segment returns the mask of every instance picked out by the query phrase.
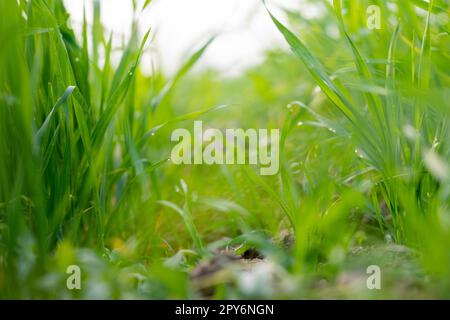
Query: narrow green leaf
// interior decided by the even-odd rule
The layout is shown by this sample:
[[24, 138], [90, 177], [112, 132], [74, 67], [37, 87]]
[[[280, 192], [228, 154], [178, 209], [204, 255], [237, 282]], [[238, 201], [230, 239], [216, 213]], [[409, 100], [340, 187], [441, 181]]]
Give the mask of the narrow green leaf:
[[296, 56], [302, 60], [306, 67], [318, 84], [322, 90], [339, 109], [352, 123], [356, 123], [356, 118], [354, 112], [354, 108], [350, 102], [341, 91], [340, 91], [327, 74], [321, 63], [315, 58], [301, 41], [289, 30], [275, 18], [267, 8], [266, 8], [272, 20], [288, 42]]

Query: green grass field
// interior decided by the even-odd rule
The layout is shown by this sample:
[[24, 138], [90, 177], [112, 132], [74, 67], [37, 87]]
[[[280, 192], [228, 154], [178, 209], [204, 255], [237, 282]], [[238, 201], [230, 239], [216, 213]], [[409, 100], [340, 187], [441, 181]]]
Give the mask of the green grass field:
[[[270, 50], [263, 63], [234, 78], [225, 77], [210, 69], [194, 73], [191, 69], [207, 51], [211, 41], [199, 44], [175, 75], [168, 77], [157, 65], [151, 76], [143, 74], [140, 63], [152, 40], [151, 31], [141, 35], [134, 20], [130, 40], [116, 49], [100, 18], [101, 7], [96, 5], [91, 25], [85, 21], [80, 34], [74, 32], [61, 0], [0, 0], [0, 44], [0, 299], [171, 299], [186, 298], [363, 299], [450, 298], [450, 68], [449, 5], [447, 0], [348, 0], [320, 1], [328, 10], [321, 18], [305, 19], [300, 12], [285, 10], [285, 18], [266, 11], [292, 51]], [[257, 165], [175, 165], [168, 160], [174, 144], [169, 137], [175, 128], [191, 129], [196, 119], [216, 128], [277, 128], [281, 129], [280, 168], [278, 175], [261, 176]], [[67, 289], [67, 268], [71, 265], [81, 267], [81, 290]], [[381, 272], [381, 289], [370, 290], [366, 285], [368, 266], [379, 265]], [[366, 9], [373, 4], [381, 9], [381, 29], [368, 30]], [[112, 54], [121, 52], [120, 63], [112, 63]], [[148, 0], [145, 8], [135, 6], [136, 12], [153, 9]]]

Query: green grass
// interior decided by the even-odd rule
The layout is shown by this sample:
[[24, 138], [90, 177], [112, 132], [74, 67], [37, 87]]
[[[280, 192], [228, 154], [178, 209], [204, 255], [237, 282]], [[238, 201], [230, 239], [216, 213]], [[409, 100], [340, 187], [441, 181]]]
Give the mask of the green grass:
[[[320, 1], [327, 10], [325, 16], [307, 20], [299, 12], [285, 10], [287, 21], [267, 12], [293, 52], [269, 51], [263, 63], [234, 78], [224, 78], [213, 71], [189, 72], [215, 39], [199, 44], [172, 78], [156, 68], [150, 77], [141, 73], [140, 62], [152, 39], [151, 31], [140, 35], [136, 20], [131, 24], [132, 36], [123, 47], [113, 47], [112, 35], [106, 35], [100, 18], [101, 6], [96, 2], [92, 26], [84, 20], [81, 34], [74, 33], [61, 0], [0, 1], [0, 12], [9, 12], [0, 22], [0, 158], [0, 298], [199, 298], [202, 294], [190, 273], [200, 262], [211, 259], [218, 248], [229, 247], [239, 253], [253, 247], [266, 256], [265, 262], [252, 268], [253, 286], [243, 281], [249, 270], [229, 266], [214, 282], [214, 298], [450, 298], [450, 136], [449, 81], [449, 45], [448, 24], [440, 23], [439, 14], [450, 12], [446, 1], [371, 1], [382, 9], [382, 29], [369, 31], [366, 27], [366, 11], [369, 1]], [[170, 132], [177, 127], [191, 128], [197, 118], [216, 128], [281, 128], [281, 168], [278, 176], [259, 176], [257, 168], [249, 166], [176, 166], [167, 161], [171, 152]], [[383, 290], [368, 290], [365, 285], [366, 268], [373, 263], [382, 267]], [[82, 291], [66, 289], [66, 267], [72, 264], [80, 265], [82, 272]], [[296, 242], [289, 250], [273, 241], [285, 230], [292, 230]], [[113, 65], [111, 55], [119, 50], [121, 62]], [[331, 29], [340, 31], [335, 39], [326, 31]], [[152, 10], [148, 0], [139, 10]]]

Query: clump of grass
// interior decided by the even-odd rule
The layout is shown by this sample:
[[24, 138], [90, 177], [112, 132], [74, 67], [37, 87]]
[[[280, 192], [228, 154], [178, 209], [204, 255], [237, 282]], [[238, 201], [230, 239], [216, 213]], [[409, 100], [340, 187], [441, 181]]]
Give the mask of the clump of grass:
[[[317, 118], [325, 125], [342, 129], [339, 134], [353, 143], [374, 183], [367, 197], [373, 199], [373, 212], [379, 223], [380, 230], [398, 243], [406, 243], [421, 250], [425, 264], [432, 270], [448, 278], [449, 260], [444, 248], [448, 243], [450, 233], [444, 217], [448, 215], [448, 190], [450, 178], [448, 168], [449, 140], [448, 113], [443, 106], [444, 93], [448, 87], [448, 80], [443, 70], [433, 65], [434, 61], [449, 59], [446, 51], [431, 48], [439, 46], [436, 36], [445, 30], [442, 25], [430, 23], [435, 8], [432, 0], [425, 6], [424, 2], [397, 2], [401, 16], [398, 24], [393, 26], [385, 23], [382, 30], [377, 30], [362, 38], [358, 47], [350, 30], [351, 18], [365, 16], [364, 10], [367, 6], [359, 6], [347, 2], [347, 17], [343, 16], [343, 3], [339, 0], [335, 0], [329, 8], [336, 15], [336, 23], [353, 59], [355, 69], [348, 73], [332, 77], [320, 61], [320, 55], [312, 53], [298, 37], [269, 12], [274, 23], [291, 47], [292, 51], [303, 63], [322, 91], [347, 120], [343, 126], [332, 118]], [[427, 11], [422, 22], [418, 21], [415, 15], [418, 6]], [[380, 214], [384, 202], [389, 210], [389, 221]], [[386, 11], [382, 13], [385, 21], [394, 13]], [[378, 57], [379, 65], [368, 63]], [[387, 9], [381, 2], [377, 2], [380, 8]], [[433, 259], [434, 265], [428, 264]]]
[[[1, 290], [5, 296], [19, 294], [14, 283], [27, 281], [32, 274], [20, 275], [18, 251], [23, 236], [30, 235], [36, 246], [31, 267], [42, 271], [46, 266], [46, 260], [63, 238], [74, 245], [91, 247], [102, 253], [107, 252], [107, 240], [124, 233], [141, 235], [143, 226], [151, 228], [154, 217], [138, 214], [142, 206], [156, 207], [160, 195], [154, 170], [166, 162], [168, 156], [161, 154], [154, 163], [144, 154], [151, 143], [151, 118], [157, 106], [164, 107], [164, 101], [178, 82], [204, 53], [210, 41], [193, 54], [172, 80], [148, 97], [141, 109], [136, 108], [138, 89], [144, 78], [139, 69], [139, 62], [150, 39], [150, 30], [140, 37], [136, 22], [132, 23], [132, 36], [123, 49], [118, 67], [111, 65], [112, 37], [106, 38], [100, 18], [100, 4], [95, 2], [92, 28], [84, 18], [80, 43], [72, 30], [62, 1], [34, 1], [2, 2], [1, 10], [10, 14], [1, 21], [1, 39], [6, 45], [0, 57], [1, 83], [1, 123], [2, 139], [0, 154], [4, 160], [1, 168], [0, 217], [4, 229], [1, 240], [2, 272], [8, 275], [2, 285], [10, 290]], [[182, 117], [178, 121], [196, 117], [199, 113]], [[161, 87], [155, 77], [149, 80]]]

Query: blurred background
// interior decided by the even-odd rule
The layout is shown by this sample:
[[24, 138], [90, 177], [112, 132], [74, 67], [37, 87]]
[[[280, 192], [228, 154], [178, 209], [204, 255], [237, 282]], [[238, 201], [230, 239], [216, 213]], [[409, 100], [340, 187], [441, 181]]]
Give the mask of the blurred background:
[[[212, 36], [219, 35], [198, 64], [197, 68], [211, 68], [220, 72], [224, 75], [231, 76], [241, 74], [243, 70], [261, 63], [264, 59], [264, 52], [269, 49], [288, 47], [267, 14], [261, 0], [194, 0], [190, 1], [180, 0], [154, 0], [149, 7], [139, 13], [139, 28], [143, 34], [151, 26], [154, 40], [142, 63], [144, 72], [150, 73], [152, 64], [158, 64], [169, 74], [174, 73], [180, 65], [189, 51]], [[97, 0], [102, 9], [101, 16], [106, 30], [115, 34], [116, 45], [120, 45], [120, 40], [126, 41], [130, 35], [130, 26], [133, 20], [133, 0]], [[270, 2], [270, 8], [276, 13], [283, 16], [281, 8], [301, 11], [306, 18], [314, 18], [324, 14], [325, 9], [322, 3], [317, 2], [313, 4], [308, 1], [275, 0]], [[85, 9], [88, 22], [92, 23], [93, 9], [96, 1], [77, 1], [65, 0], [66, 7], [70, 13], [74, 28], [80, 31], [83, 20], [83, 13]], [[135, 1], [137, 7], [141, 9], [145, 0]]]

